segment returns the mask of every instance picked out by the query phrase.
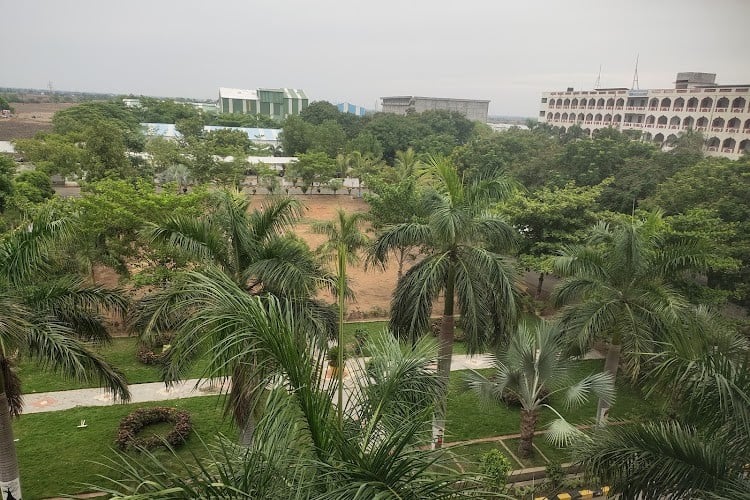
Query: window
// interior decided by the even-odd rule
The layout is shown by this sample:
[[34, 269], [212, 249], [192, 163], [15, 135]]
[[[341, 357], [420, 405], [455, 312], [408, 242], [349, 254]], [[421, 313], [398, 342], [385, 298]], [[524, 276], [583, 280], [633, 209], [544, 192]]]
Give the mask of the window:
[[541, 103], [547, 103], [547, 99], [548, 98], [544, 97], [541, 99]]

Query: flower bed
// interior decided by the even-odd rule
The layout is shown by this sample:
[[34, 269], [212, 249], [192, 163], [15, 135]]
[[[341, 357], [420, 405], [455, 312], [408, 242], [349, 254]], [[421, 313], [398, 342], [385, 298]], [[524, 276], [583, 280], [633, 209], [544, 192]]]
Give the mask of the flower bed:
[[[136, 448], [151, 449], [168, 444], [173, 447], [181, 446], [189, 435], [192, 429], [191, 419], [189, 413], [185, 411], [167, 407], [154, 407], [152, 408], [139, 408], [122, 419], [119, 426], [116, 443], [120, 449]], [[173, 428], [166, 436], [154, 435], [139, 439], [138, 434], [147, 426], [162, 422], [168, 422], [174, 424]]]

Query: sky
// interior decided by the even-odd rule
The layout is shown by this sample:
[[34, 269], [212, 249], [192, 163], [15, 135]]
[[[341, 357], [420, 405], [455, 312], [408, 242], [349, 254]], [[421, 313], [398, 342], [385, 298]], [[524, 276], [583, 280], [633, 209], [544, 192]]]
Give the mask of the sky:
[[346, 101], [373, 109], [379, 97], [397, 95], [489, 99], [491, 115], [537, 116], [542, 91], [593, 88], [601, 67], [600, 87], [631, 87], [637, 56], [640, 88], [671, 88], [677, 71], [717, 72], [717, 83], [750, 83], [750, 38], [747, 34], [750, 0], [424, 0], [321, 0], [311, 1], [271, 0], [119, 0], [6, 0], [0, 3], [0, 87], [46, 88], [51, 80], [54, 89], [143, 95], [216, 99], [219, 87], [252, 88], [301, 87], [311, 100]]

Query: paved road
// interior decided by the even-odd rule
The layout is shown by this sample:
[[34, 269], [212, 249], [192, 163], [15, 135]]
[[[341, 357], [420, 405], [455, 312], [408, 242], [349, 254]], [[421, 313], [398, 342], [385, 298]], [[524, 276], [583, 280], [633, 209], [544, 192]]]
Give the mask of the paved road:
[[[64, 391], [24, 394], [24, 414], [65, 410], [77, 407], [105, 406], [116, 404], [111, 395], [99, 388], [91, 388]], [[136, 403], [155, 401], [160, 401], [190, 397], [214, 395], [219, 394], [221, 387], [206, 381], [199, 383], [199, 379], [190, 379], [168, 388], [161, 382], [129, 385], [132, 397], [131, 402]], [[453, 355], [451, 370], [481, 369], [491, 367], [491, 358], [487, 355], [470, 356], [466, 355]], [[359, 359], [349, 359], [347, 363], [349, 373], [356, 373]], [[593, 351], [585, 356], [586, 359], [601, 358], [599, 353]]]

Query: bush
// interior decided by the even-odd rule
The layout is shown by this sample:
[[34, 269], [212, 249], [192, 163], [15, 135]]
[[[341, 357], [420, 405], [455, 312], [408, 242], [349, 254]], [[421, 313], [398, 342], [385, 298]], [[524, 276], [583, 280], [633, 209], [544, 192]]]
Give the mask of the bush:
[[[165, 334], [156, 338], [150, 345], [144, 344], [140, 344], [136, 352], [136, 357], [142, 364], [150, 365], [162, 363], [165, 360], [167, 351], [164, 348], [169, 345], [172, 340], [172, 336]], [[157, 353], [154, 350], [161, 348], [161, 352]]]
[[[166, 407], [154, 407], [152, 408], [139, 408], [122, 419], [119, 426], [116, 441], [117, 446], [122, 450], [133, 448], [151, 449], [168, 444], [173, 447], [181, 446], [189, 435], [192, 429], [191, 417], [187, 411]], [[147, 426], [163, 422], [169, 422], [175, 425], [166, 436], [153, 435], [146, 438], [139, 438], [138, 434]]]
[[554, 462], [550, 462], [546, 467], [546, 479], [549, 485], [552, 490], [556, 491], [562, 487], [566, 474], [562, 467], [560, 463]]
[[362, 355], [364, 352], [368, 337], [368, 330], [361, 328], [357, 328], [354, 333], [355, 343], [354, 350], [357, 355]]
[[500, 451], [495, 449], [483, 454], [480, 459], [480, 470], [485, 477], [489, 487], [495, 491], [499, 491], [505, 488], [508, 476], [513, 467], [509, 459]]

